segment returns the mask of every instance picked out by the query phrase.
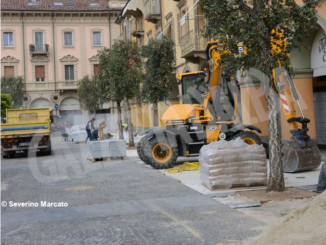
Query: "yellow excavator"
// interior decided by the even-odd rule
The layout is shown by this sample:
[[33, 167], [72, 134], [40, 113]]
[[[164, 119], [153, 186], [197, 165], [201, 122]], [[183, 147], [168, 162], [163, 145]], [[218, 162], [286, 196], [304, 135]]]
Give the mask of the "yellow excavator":
[[[202, 146], [221, 139], [230, 140], [240, 137], [248, 144], [263, 144], [268, 155], [268, 144], [263, 142], [254, 131], [261, 133], [260, 129], [252, 125], [243, 125], [240, 117], [241, 97], [237, 81], [230, 76], [223, 72], [223, 66], [220, 62], [223, 52], [228, 52], [223, 45], [216, 41], [209, 41], [206, 47], [206, 54], [210, 70], [178, 74], [177, 79], [182, 88], [182, 104], [170, 106], [163, 115], [161, 119], [161, 129], [154, 129], [141, 139], [137, 147], [138, 155], [143, 161], [156, 169], [172, 168], [179, 156], [188, 157], [198, 156]], [[292, 97], [299, 103], [299, 100], [290, 76], [286, 72], [284, 68], [276, 68], [274, 72], [274, 82], [279, 93], [284, 95], [289, 105], [289, 112], [285, 113], [291, 128], [292, 138], [284, 143], [283, 163], [285, 172], [296, 172], [315, 168], [320, 165], [321, 157], [319, 150], [307, 134], [309, 119], [305, 118], [301, 110], [302, 117], [296, 117]], [[239, 53], [243, 52], [243, 46], [238, 45]], [[298, 123], [302, 123], [302, 129], [298, 129]]]

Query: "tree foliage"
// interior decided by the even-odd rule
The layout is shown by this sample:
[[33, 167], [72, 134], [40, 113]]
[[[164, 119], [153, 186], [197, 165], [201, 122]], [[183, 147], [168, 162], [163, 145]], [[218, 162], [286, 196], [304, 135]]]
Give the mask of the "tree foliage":
[[117, 103], [118, 117], [119, 136], [122, 140], [123, 136], [121, 114], [121, 102], [125, 100], [127, 105], [129, 136], [129, 146], [133, 146], [133, 129], [131, 119], [129, 100], [140, 97], [140, 86], [142, 70], [140, 51], [137, 43], [130, 40], [119, 40], [118, 42], [114, 43], [111, 49], [105, 48], [99, 52], [100, 64], [99, 71], [101, 90], [107, 100], [113, 101]]
[[139, 46], [138, 48], [137, 43], [129, 40], [119, 40], [118, 42], [114, 43], [111, 49], [106, 48], [102, 49], [99, 53], [100, 62], [99, 73], [101, 84], [102, 91], [109, 100], [117, 102], [117, 101], [121, 102], [125, 99], [132, 99], [139, 96], [139, 87], [141, 79], [141, 60]]
[[1, 117], [6, 117], [6, 109], [11, 109], [12, 107], [12, 100], [10, 96], [11, 95], [6, 94], [2, 94], [1, 92]]
[[91, 78], [88, 76], [86, 76], [78, 82], [78, 94], [79, 100], [84, 107], [88, 110], [95, 111], [100, 109], [103, 104], [104, 100], [103, 95], [101, 92], [100, 84], [99, 81], [99, 77], [96, 75]]
[[[241, 69], [247, 69], [253, 67], [262, 71], [270, 77], [272, 73], [272, 69], [281, 65], [286, 67], [290, 66], [289, 57], [290, 52], [295, 49], [301, 48], [300, 44], [309, 34], [312, 28], [316, 28], [316, 7], [319, 1], [317, 0], [303, 0], [304, 5], [300, 6], [293, 0], [253, 0], [249, 1], [243, 0], [201, 0], [200, 5], [202, 6], [204, 15], [207, 17], [209, 23], [205, 31], [205, 36], [221, 41], [231, 52], [223, 55], [222, 59], [225, 66], [226, 71], [234, 72]], [[246, 47], [247, 53], [240, 56], [235, 56], [238, 52], [237, 44], [241, 43]]]
[[19, 77], [11, 77], [13, 76], [5, 77], [3, 76], [1, 79], [1, 91], [2, 93], [10, 95], [10, 96], [12, 99], [12, 107], [16, 109], [21, 108], [23, 104], [23, 97], [24, 93], [25, 85], [23, 78], [21, 76]]
[[[233, 73], [237, 70], [247, 70], [250, 68], [255, 68], [262, 72], [260, 78], [265, 95], [268, 109], [269, 141], [270, 153], [270, 176], [267, 189], [269, 191], [284, 191], [284, 182], [281, 153], [281, 138], [278, 123], [279, 114], [277, 110], [277, 98], [273, 84], [272, 69], [281, 66], [289, 68], [290, 64], [289, 56], [290, 52], [301, 47], [300, 42], [304, 41], [308, 36], [312, 29], [316, 27], [316, 8], [318, 4], [319, 0], [303, 0], [303, 5], [299, 6], [295, 0], [201, 0], [200, 2], [203, 12], [209, 23], [204, 31], [204, 35], [215, 40], [219, 40], [231, 52], [226, 52], [221, 58], [226, 72]], [[238, 53], [238, 44], [243, 44], [246, 52], [241, 55], [234, 55]]]
[[171, 91], [172, 85], [175, 80], [172, 74], [173, 69], [174, 55], [174, 44], [172, 40], [166, 36], [161, 39], [153, 39], [148, 42], [148, 44], [143, 46], [141, 52], [142, 56], [145, 61], [144, 66], [145, 72], [142, 87], [142, 97], [144, 102], [156, 104], [161, 101], [168, 99]]

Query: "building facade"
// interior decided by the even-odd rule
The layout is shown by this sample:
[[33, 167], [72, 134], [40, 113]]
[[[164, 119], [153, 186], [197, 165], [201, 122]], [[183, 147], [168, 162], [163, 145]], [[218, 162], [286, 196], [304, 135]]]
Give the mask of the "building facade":
[[[77, 94], [77, 81], [87, 75], [92, 76], [98, 72], [99, 60], [97, 54], [102, 47], [110, 47], [112, 42], [119, 36], [119, 26], [114, 23], [117, 15], [125, 5], [125, 1], [89, 0], [20, 0], [15, 1], [3, 0], [1, 4], [1, 35], [2, 39], [1, 56], [1, 76], [23, 76], [26, 83], [23, 108], [49, 107], [55, 113], [59, 115], [89, 113], [80, 106]], [[104, 104], [104, 109], [109, 108], [109, 103]], [[58, 109], [54, 109], [57, 103]]]
[[[149, 38], [158, 38], [163, 35], [167, 35], [173, 39], [175, 43], [175, 51], [176, 59], [174, 69], [176, 74], [181, 73], [202, 70], [207, 66], [206, 58], [204, 53], [207, 40], [201, 35], [206, 22], [197, 0], [129, 0], [117, 19], [116, 23], [120, 24], [121, 38], [128, 38], [136, 40], [140, 45], [145, 44]], [[309, 37], [303, 45], [310, 48], [295, 51], [291, 53], [290, 57], [292, 66], [292, 76], [298, 91], [305, 116], [311, 119], [309, 135], [314, 139], [318, 138], [318, 143], [326, 145], [326, 57], [326, 1], [320, 1], [320, 5], [317, 8], [318, 30], [311, 30]], [[268, 138], [267, 108], [263, 91], [259, 81], [253, 77], [250, 79], [240, 79], [242, 105], [242, 115], [243, 123], [254, 125], [262, 129], [261, 138]], [[143, 125], [144, 119], [151, 118], [152, 111], [148, 109], [149, 105], [145, 105], [137, 114], [137, 120], [134, 120], [135, 125]], [[283, 113], [281, 112], [282, 138], [290, 138], [289, 128]], [[159, 115], [162, 115], [171, 101], [167, 103], [162, 103], [159, 107]], [[150, 121], [146, 127], [151, 127], [155, 125]], [[179, 85], [178, 90], [181, 95], [181, 86]], [[179, 103], [181, 103], [181, 99], [179, 95]], [[172, 100], [172, 104], [177, 102]], [[297, 4], [301, 4], [300, 0]]]

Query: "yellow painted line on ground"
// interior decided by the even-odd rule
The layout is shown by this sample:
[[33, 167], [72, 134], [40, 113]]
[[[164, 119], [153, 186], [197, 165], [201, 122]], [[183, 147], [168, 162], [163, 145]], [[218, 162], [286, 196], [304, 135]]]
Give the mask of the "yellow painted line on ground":
[[96, 188], [93, 186], [75, 186], [73, 187], [66, 188], [63, 190], [70, 191], [75, 191], [84, 190]]

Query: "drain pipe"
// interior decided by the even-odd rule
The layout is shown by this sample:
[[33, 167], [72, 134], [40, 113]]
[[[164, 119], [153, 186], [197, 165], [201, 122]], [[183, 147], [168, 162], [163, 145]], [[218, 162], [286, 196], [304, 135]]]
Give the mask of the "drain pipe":
[[24, 14], [22, 10], [21, 14], [22, 24], [23, 43], [23, 66], [24, 72], [25, 88], [25, 94], [27, 90], [26, 79], [27, 81], [26, 70], [26, 65], [25, 50], [25, 37], [24, 22], [23, 17], [24, 19]]
[[55, 44], [55, 38], [54, 23], [54, 13], [52, 10], [52, 33], [53, 41], [52, 39], [53, 43], [53, 58], [54, 62], [53, 60], [54, 64], [54, 77], [55, 93], [57, 89], [56, 73], [56, 59]]
[[111, 24], [110, 20], [111, 18], [111, 14], [110, 7], [108, 7], [109, 19], [109, 47], [111, 50], [111, 37], [112, 39], [111, 32]]

